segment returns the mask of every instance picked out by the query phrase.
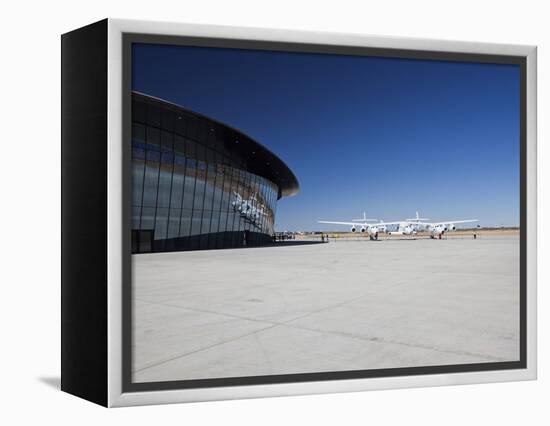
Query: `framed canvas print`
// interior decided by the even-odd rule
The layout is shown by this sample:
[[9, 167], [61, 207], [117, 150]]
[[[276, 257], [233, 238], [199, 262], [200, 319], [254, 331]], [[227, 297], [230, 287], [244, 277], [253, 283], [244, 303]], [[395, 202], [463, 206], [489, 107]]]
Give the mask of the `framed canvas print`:
[[114, 406], [536, 379], [536, 47], [107, 19], [62, 35], [62, 390], [100, 404]]

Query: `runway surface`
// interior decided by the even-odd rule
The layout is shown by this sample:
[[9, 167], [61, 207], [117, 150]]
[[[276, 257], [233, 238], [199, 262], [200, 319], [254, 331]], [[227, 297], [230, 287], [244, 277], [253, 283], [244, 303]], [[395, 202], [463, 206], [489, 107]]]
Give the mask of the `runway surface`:
[[516, 236], [482, 239], [355, 241], [299, 246], [133, 255], [133, 326], [134, 382], [140, 382], [369, 369], [519, 360], [519, 240]]

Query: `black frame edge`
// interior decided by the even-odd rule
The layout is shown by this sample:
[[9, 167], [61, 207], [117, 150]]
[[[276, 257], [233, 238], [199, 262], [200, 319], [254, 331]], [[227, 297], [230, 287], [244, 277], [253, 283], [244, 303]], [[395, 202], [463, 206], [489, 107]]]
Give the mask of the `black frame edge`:
[[107, 89], [108, 19], [87, 26], [61, 35], [61, 265], [61, 390], [104, 406], [108, 406], [107, 313]]

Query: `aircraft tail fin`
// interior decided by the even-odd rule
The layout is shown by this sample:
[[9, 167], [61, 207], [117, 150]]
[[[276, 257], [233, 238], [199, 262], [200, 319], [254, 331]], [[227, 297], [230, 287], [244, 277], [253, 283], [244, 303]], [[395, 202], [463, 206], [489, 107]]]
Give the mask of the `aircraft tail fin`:
[[352, 219], [352, 222], [361, 222], [374, 221], [378, 221], [378, 219], [368, 218], [366, 217], [366, 213], [364, 210], [363, 215], [363, 217], [361, 218], [356, 219]]
[[408, 218], [405, 220], [410, 221], [418, 221], [416, 222], [422, 221], [426, 221], [431, 219], [429, 218], [421, 218], [418, 211], [416, 211], [416, 217], [414, 218]]

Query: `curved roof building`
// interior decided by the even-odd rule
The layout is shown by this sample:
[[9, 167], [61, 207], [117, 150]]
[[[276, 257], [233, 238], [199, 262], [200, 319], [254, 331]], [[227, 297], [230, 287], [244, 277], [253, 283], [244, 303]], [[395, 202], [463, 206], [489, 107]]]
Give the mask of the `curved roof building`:
[[272, 241], [277, 200], [284, 196], [292, 196], [300, 190], [295, 176], [285, 163], [268, 149], [242, 132], [210, 118], [157, 98], [134, 92], [132, 98], [132, 247], [133, 253], [209, 249], [262, 245]]

